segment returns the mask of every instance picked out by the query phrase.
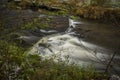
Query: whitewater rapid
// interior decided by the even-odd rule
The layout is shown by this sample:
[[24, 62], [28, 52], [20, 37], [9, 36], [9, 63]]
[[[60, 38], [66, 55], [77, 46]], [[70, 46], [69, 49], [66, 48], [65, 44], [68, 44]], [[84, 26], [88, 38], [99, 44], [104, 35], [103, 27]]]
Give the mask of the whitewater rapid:
[[[80, 65], [92, 65], [99, 71], [100, 71], [104, 72], [106, 69], [107, 65], [109, 62], [113, 54], [114, 53], [111, 53], [106, 49], [102, 47], [98, 46], [94, 44], [88, 43], [90, 42], [85, 42], [84, 40], [77, 38], [79, 37], [73, 36], [77, 34], [74, 32], [74, 28], [76, 28], [75, 24], [83, 24], [80, 22], [74, 22], [73, 20], [69, 19], [69, 27], [64, 33], [60, 33], [51, 35], [44, 37], [37, 42], [32, 48], [30, 51], [30, 54], [35, 54], [35, 53], [40, 55], [44, 57], [50, 57], [52, 55], [58, 55], [58, 57], [61, 57], [64, 61], [67, 55], [68, 57], [69, 55], [69, 61], [70, 63], [74, 63]], [[120, 67], [116, 64], [114, 62], [114, 68], [120, 71]], [[114, 59], [120, 59], [120, 56], [115, 56]], [[113, 67], [112, 69], [111, 67], [110, 71], [114, 73]]]

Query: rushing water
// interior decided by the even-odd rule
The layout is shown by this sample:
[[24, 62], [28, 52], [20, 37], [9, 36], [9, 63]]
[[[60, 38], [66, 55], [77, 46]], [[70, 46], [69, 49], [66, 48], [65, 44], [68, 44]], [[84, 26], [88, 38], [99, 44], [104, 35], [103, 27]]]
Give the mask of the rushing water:
[[[67, 30], [63, 33], [60, 33], [51, 35], [44, 37], [37, 42], [32, 48], [30, 52], [31, 53], [35, 53], [45, 56], [50, 56], [54, 54], [59, 56], [60, 57], [64, 60], [66, 56], [69, 56], [69, 61], [72, 62], [73, 62], [79, 65], [91, 65], [95, 66], [95, 67], [98, 71], [103, 72], [105, 71], [108, 64], [113, 54], [114, 53], [112, 53], [108, 50], [102, 47], [98, 46], [94, 44], [92, 44], [76, 37], [76, 35], [80, 35], [74, 32], [75, 27], [76, 29], [76, 24], [82, 24], [82, 22], [74, 22], [73, 20], [69, 19], [69, 26]], [[120, 56], [116, 55], [115, 55], [114, 59], [111, 65], [113, 67], [110, 67], [109, 72], [113, 74], [119, 74], [120, 70], [120, 66], [119, 66], [118, 62], [115, 61], [120, 59]], [[39, 30], [41, 31], [45, 33], [46, 31], [46, 33], [53, 32], [57, 32], [53, 30], [51, 31]]]

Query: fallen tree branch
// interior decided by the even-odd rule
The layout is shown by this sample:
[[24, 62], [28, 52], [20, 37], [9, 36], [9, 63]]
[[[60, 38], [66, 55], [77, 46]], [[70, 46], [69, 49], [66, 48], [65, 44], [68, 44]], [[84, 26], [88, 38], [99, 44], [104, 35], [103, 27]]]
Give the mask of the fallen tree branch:
[[117, 53], [118, 52], [114, 52], [114, 54], [113, 54], [111, 59], [110, 60], [106, 68], [105, 73], [108, 72], [109, 69], [114, 58]]

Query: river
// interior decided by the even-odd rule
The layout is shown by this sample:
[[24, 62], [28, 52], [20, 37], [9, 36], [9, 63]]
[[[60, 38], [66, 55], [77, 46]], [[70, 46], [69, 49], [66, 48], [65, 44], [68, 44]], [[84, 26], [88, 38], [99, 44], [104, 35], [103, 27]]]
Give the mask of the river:
[[[116, 54], [117, 55], [113, 56], [114, 53], [113, 50], [106, 48], [88, 41], [89, 40], [85, 40], [81, 35], [81, 34], [76, 32], [76, 29], [81, 28], [77, 25], [83, 25], [85, 22], [78, 20], [80, 21], [75, 21], [71, 19], [67, 19], [69, 20], [69, 25], [66, 31], [53, 34], [49, 35], [46, 36], [41, 39], [34, 45], [30, 51], [31, 54], [36, 53], [41, 55], [45, 57], [50, 57], [57, 54], [58, 58], [62, 58], [62, 60], [66, 60], [66, 56], [68, 58], [70, 63], [74, 63], [80, 65], [80, 66], [84, 65], [85, 66], [90, 65], [94, 66], [97, 71], [100, 72], [105, 72], [109, 64], [110, 62], [110, 64], [109, 68], [108, 73], [113, 74], [120, 74], [120, 66], [118, 61], [120, 61], [120, 55]], [[45, 31], [47, 30], [41, 30], [40, 28], [40, 31], [44, 33], [57, 32], [56, 30], [51, 30]], [[113, 59], [111, 62], [111, 58], [113, 57]]]

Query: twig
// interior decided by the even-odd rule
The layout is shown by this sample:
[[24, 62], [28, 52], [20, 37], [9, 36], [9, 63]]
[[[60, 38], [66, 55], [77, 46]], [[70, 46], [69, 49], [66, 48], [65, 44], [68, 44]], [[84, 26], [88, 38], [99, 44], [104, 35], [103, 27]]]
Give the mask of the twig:
[[112, 55], [112, 57], [109, 62], [106, 68], [105, 73], [108, 71], [114, 58], [117, 52], [113, 52], [115, 53]]

